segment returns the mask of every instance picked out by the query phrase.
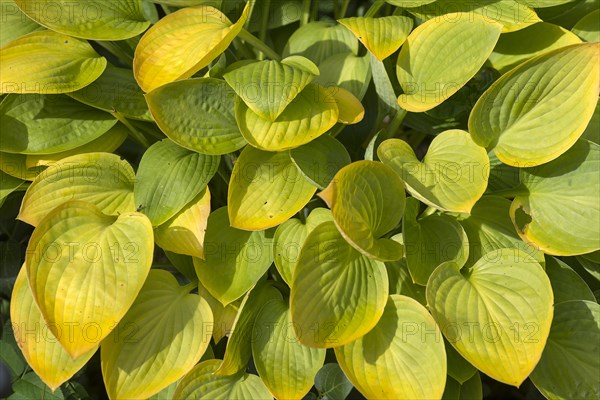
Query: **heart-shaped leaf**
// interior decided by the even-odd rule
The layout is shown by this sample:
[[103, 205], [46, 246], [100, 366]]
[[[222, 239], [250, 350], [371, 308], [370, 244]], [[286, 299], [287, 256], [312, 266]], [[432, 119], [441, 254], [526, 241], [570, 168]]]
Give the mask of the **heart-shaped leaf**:
[[324, 363], [326, 353], [325, 349], [316, 349], [305, 346], [298, 342], [292, 327], [289, 306], [286, 302], [279, 300], [271, 300], [264, 305], [256, 317], [253, 334], [252, 347], [253, 360], [260, 377], [271, 392], [278, 399], [301, 399], [308, 393], [313, 384], [315, 376]]
[[369, 257], [384, 261], [393, 261], [402, 258], [402, 246], [392, 240], [381, 237], [398, 225], [404, 212], [405, 200], [404, 184], [397, 174], [390, 168], [382, 163], [371, 161], [360, 161], [351, 164], [341, 169], [327, 188], [318, 194], [331, 208], [336, 225], [345, 239], [356, 249]]
[[524, 241], [533, 243], [546, 253], [556, 255], [575, 255], [589, 253], [600, 249], [600, 182], [597, 178], [600, 162], [600, 146], [585, 140], [580, 140], [565, 153], [554, 161], [532, 168], [521, 169], [521, 182], [523, 189], [519, 191], [510, 208], [510, 212], [515, 228]]
[[409, 144], [399, 139], [390, 139], [383, 142], [378, 149], [378, 155], [381, 161], [390, 166], [402, 177], [410, 194], [414, 197], [428, 205], [443, 211], [448, 211], [469, 213], [473, 206], [485, 191], [487, 185], [489, 169], [489, 159], [485, 150], [474, 143], [467, 132], [459, 130], [450, 130], [440, 134], [433, 139], [425, 156], [420, 163]]
[[[531, 257], [516, 249], [502, 249], [487, 254], [470, 269], [461, 270], [453, 263], [444, 263], [434, 271], [429, 280], [426, 293], [430, 309], [445, 336], [464, 358], [481, 371], [498, 381], [518, 387], [527, 377], [538, 363], [548, 336], [552, 320], [553, 296], [550, 282], [542, 267]], [[464, 308], [458, 304], [469, 304]]]
[[16, 340], [28, 364], [47, 386], [55, 390], [83, 367], [96, 351], [97, 345], [88, 352], [73, 360], [70, 355], [66, 352], [58, 341], [55, 335], [62, 335], [66, 333], [58, 330], [55, 326], [46, 323], [35, 302], [29, 286], [25, 267], [23, 267], [17, 276], [12, 293], [10, 305], [10, 317]]
[[413, 26], [413, 20], [405, 16], [389, 16], [380, 18], [364, 17], [356, 17], [340, 19], [338, 22], [351, 30], [354, 34], [376, 58], [382, 61], [399, 49], [406, 39]]
[[0, 57], [2, 61], [0, 69], [0, 93], [28, 93], [53, 94], [71, 92], [82, 88], [90, 84], [102, 74], [107, 64], [106, 59], [97, 54], [88, 42], [58, 33], [50, 31], [35, 32], [15, 40], [0, 49]]
[[[228, 198], [229, 218], [232, 226], [243, 230], [263, 230], [280, 224], [290, 218], [305, 206], [315, 193], [316, 188], [306, 180], [291, 159], [287, 152], [266, 152], [247, 146], [242, 152], [233, 169], [228, 192]], [[282, 193], [288, 194], [282, 197]]]
[[230, 226], [226, 207], [214, 211], [209, 217], [204, 238], [204, 260], [194, 258], [194, 267], [200, 280], [210, 293], [225, 306], [241, 297], [257, 283], [260, 278], [267, 270], [273, 261], [272, 248], [273, 242], [271, 238], [266, 237], [265, 232], [253, 232], [240, 230]]
[[361, 254], [346, 242], [332, 222], [325, 222], [316, 227], [307, 237], [302, 248], [294, 273], [291, 288], [290, 303], [293, 326], [299, 342], [307, 346], [324, 348], [337, 347], [351, 342], [366, 334], [376, 325], [383, 312], [388, 295], [388, 280], [384, 264]]
[[[586, 43], [568, 46], [549, 52], [525, 62], [504, 75], [493, 84], [479, 99], [473, 109], [469, 118], [469, 130], [476, 143], [489, 149], [493, 149], [499, 159], [504, 163], [518, 167], [539, 165], [555, 159], [569, 149], [583, 133], [594, 112], [600, 91], [600, 77], [597, 72], [600, 62], [600, 43]], [[559, 107], [563, 111], [558, 115], [554, 111]]]
[[182, 377], [199, 361], [209, 345], [213, 322], [212, 312], [207, 302], [196, 294], [189, 293], [193, 286], [180, 286], [173, 275], [163, 270], [153, 270], [149, 274], [139, 294], [130, 309], [107, 339], [103, 341], [101, 348], [101, 361], [103, 378], [110, 399], [132, 398], [147, 398], [157, 393]]
[[366, 398], [389, 399], [430, 399], [441, 398], [445, 386], [447, 369], [445, 351], [440, 330], [426, 308], [413, 299], [399, 295], [390, 295], [383, 314], [375, 327], [364, 336], [349, 344], [335, 348], [336, 357], [341, 367], [352, 383]]
[[239, 20], [234, 24], [219, 10], [211, 6], [206, 5], [184, 8], [170, 14], [163, 18], [145, 33], [136, 48], [133, 66], [134, 75], [138, 83], [143, 90], [148, 92], [167, 83], [191, 77], [195, 73], [205, 67], [227, 49], [229, 45], [242, 29], [249, 15], [251, 1], [245, 7]]
[[[243, 147], [246, 143], [238, 128], [233, 110], [234, 98], [234, 93], [224, 81], [211, 78], [195, 78], [187, 80], [169, 83], [154, 90], [146, 95], [146, 99], [153, 115], [158, 125], [167, 136], [176, 143], [184, 147], [201, 153], [219, 155], [233, 152]], [[185, 110], [195, 110], [190, 113]]]
[[60, 343], [74, 360], [94, 348], [110, 333], [125, 314], [138, 294], [150, 269], [153, 251], [153, 235], [150, 221], [141, 213], [125, 212], [116, 217], [105, 215], [95, 206], [85, 202], [73, 201], [57, 207], [44, 218], [32, 234], [27, 250], [26, 261], [27, 273], [34, 298], [45, 320], [53, 323], [64, 333], [56, 336]]
[[116, 2], [109, 0], [96, 0], [92, 3], [86, 2], [75, 2], [67, 0], [15, 0], [23, 12], [29, 17], [40, 24], [53, 30], [65, 34], [86, 39], [99, 40], [121, 40], [131, 38], [143, 32], [147, 29], [150, 24], [144, 17], [142, 10], [142, 0], [120, 0]]
[[492, 21], [481, 15], [472, 13], [451, 13], [442, 18], [435, 18], [427, 21], [413, 30], [402, 47], [397, 62], [397, 78], [404, 92], [397, 100], [401, 107], [412, 112], [421, 112], [430, 110], [445, 101], [462, 87], [477, 73], [491, 53], [501, 33], [502, 25]]
[[299, 55], [309, 59], [318, 66], [329, 57], [339, 53], [346, 53], [350, 52], [356, 55], [358, 54], [358, 42], [352, 33], [342, 26], [323, 21], [314, 21], [303, 26], [296, 30], [289, 38], [282, 54], [286, 57], [292, 55]]
[[105, 214], [114, 216], [136, 210], [133, 198], [133, 187], [135, 176], [133, 170], [127, 161], [120, 159], [118, 155], [107, 153], [89, 153], [71, 156], [54, 163], [34, 180], [23, 198], [18, 218], [31, 225], [38, 226], [46, 215], [58, 206], [70, 200], [84, 201], [95, 205]]
[[174, 143], [169, 138], [153, 144], [143, 155], [136, 176], [137, 182], [134, 189], [135, 203], [140, 210], [148, 216], [154, 226], [161, 225], [174, 216], [187, 204], [191, 202], [206, 186], [216, 172], [221, 158], [215, 156], [200, 154], [183, 148]]
[[253, 146], [263, 150], [272, 151], [280, 151], [296, 147], [305, 144], [327, 132], [338, 121], [339, 113], [336, 99], [326, 90], [317, 84], [308, 84], [274, 121], [264, 118], [252, 111], [240, 97], [236, 97], [235, 108], [236, 119], [240, 130], [245, 139]]

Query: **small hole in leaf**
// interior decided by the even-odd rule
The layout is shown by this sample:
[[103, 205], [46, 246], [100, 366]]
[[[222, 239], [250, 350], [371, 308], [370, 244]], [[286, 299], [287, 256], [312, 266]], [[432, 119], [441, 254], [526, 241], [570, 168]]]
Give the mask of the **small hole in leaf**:
[[520, 207], [516, 209], [515, 214], [515, 222], [518, 228], [521, 232], [523, 232], [528, 224], [531, 223], [532, 219], [530, 215], [526, 213], [524, 209]]

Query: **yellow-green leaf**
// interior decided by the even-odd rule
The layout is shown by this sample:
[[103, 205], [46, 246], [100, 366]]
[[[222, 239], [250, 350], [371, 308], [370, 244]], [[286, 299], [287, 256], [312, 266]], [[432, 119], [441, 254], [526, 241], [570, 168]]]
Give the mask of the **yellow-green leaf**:
[[371, 69], [370, 58], [368, 54], [359, 57], [350, 51], [345, 53], [339, 53], [335, 54], [321, 62], [319, 66], [321, 74], [316, 78], [314, 82], [324, 87], [329, 87], [333, 86], [343, 88], [349, 91], [360, 100], [362, 100], [368, 88], [371, 78]]
[[198, 294], [208, 302], [212, 312], [214, 322], [212, 335], [215, 343], [219, 343], [222, 338], [230, 334], [241, 304], [243, 299], [239, 299], [239, 300], [224, 306], [203, 286], [202, 282], [199, 282], [198, 289]]
[[349, 125], [361, 122], [364, 117], [365, 110], [360, 100], [351, 92], [341, 87], [330, 87], [329, 90], [337, 105], [339, 114], [338, 115], [338, 122]]
[[2, 28], [0, 31], [0, 47], [3, 47], [10, 42], [20, 37], [35, 31], [42, 30], [44, 28], [23, 14], [16, 4], [14, 0], [0, 0], [0, 19], [3, 24]]
[[298, 55], [308, 58], [318, 66], [328, 58], [336, 54], [352, 52], [351, 53], [358, 55], [358, 42], [352, 33], [344, 27], [331, 22], [321, 21], [314, 21], [297, 29], [289, 38], [283, 51], [283, 56]]
[[405, 200], [404, 184], [398, 175], [389, 167], [381, 163], [372, 161], [360, 161], [351, 164], [341, 169], [327, 188], [319, 194], [332, 210], [335, 223], [343, 236], [352, 246], [363, 254], [381, 261], [393, 261], [402, 258], [402, 246], [395, 241], [382, 237], [398, 225], [404, 212]]
[[584, 17], [576, 23], [572, 30], [578, 36], [587, 42], [600, 42], [600, 10], [596, 9]]
[[316, 190], [314, 186], [306, 180], [291, 159], [287, 152], [266, 152], [247, 146], [242, 152], [233, 169], [228, 192], [228, 208], [231, 225], [239, 229], [250, 230], [262, 230], [279, 225], [291, 217], [304, 207], [312, 197]]
[[385, 266], [382, 262], [366, 257], [349, 245], [340, 234], [333, 222], [325, 222], [313, 230], [305, 240], [294, 272], [291, 288], [290, 303], [293, 326], [299, 342], [310, 347], [328, 348], [340, 346], [352, 342], [369, 332], [378, 322], [383, 312], [388, 295], [388, 279]]
[[103, 342], [101, 348], [101, 361], [103, 378], [110, 399], [129, 399], [148, 398], [181, 378], [194, 367], [209, 346], [213, 320], [211, 309], [206, 301], [198, 295], [190, 293], [193, 286], [180, 286], [173, 275], [163, 270], [152, 270], [132, 306], [111, 334]]
[[366, 335], [351, 343], [335, 349], [336, 357], [342, 369], [356, 388], [367, 398], [378, 399], [439, 399], [444, 391], [447, 369], [445, 350], [440, 330], [426, 308], [413, 299], [399, 295], [390, 295], [382, 316], [377, 325]]
[[412, 112], [421, 112], [430, 110], [445, 101], [462, 87], [477, 73], [491, 53], [501, 33], [502, 26], [478, 14], [468, 13], [453, 13], [440, 18], [435, 18], [427, 21], [412, 31], [401, 50], [397, 62], [397, 78], [404, 92], [397, 100], [401, 107]]
[[90, 84], [100, 76], [106, 67], [107, 63], [106, 59], [97, 54], [88, 42], [58, 33], [50, 31], [32, 32], [11, 42], [0, 49], [0, 57], [2, 61], [0, 69], [0, 93], [30, 93], [53, 94], [71, 92], [82, 88]]
[[406, 39], [413, 26], [413, 20], [405, 16], [388, 16], [380, 18], [362, 17], [356, 17], [340, 19], [338, 22], [351, 30], [354, 34], [376, 58], [382, 61], [399, 49]]
[[[469, 118], [469, 131], [477, 144], [493, 150], [501, 161], [512, 166], [527, 167], [543, 164], [558, 157], [570, 148], [583, 133], [594, 112], [600, 91], [600, 78], [598, 71], [600, 60], [600, 43], [585, 43], [568, 46], [549, 52], [525, 62], [504, 75], [493, 84], [479, 99], [473, 109]], [[559, 107], [561, 112], [555, 113]]]
[[136, 48], [133, 66], [134, 75], [141, 88], [147, 92], [172, 81], [188, 78], [206, 66], [224, 52], [243, 27], [249, 15], [251, 1], [248, 2], [239, 20], [234, 24], [219, 10], [211, 6], [206, 5], [184, 8], [164, 17], [144, 34]]

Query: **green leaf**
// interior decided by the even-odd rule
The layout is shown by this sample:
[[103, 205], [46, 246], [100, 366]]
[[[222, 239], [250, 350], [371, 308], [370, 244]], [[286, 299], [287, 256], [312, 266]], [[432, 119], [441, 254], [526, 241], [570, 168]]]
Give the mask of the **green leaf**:
[[573, 300], [583, 300], [595, 302], [596, 300], [593, 293], [583, 279], [568, 265], [560, 260], [550, 256], [546, 256], [546, 271], [551, 283], [554, 296], [555, 304]]
[[554, 161], [532, 168], [521, 169], [521, 180], [523, 187], [512, 203], [510, 211], [515, 228], [524, 241], [533, 243], [541, 250], [548, 254], [559, 255], [575, 255], [588, 253], [600, 249], [600, 182], [597, 178], [600, 161], [600, 146], [585, 140], [580, 140], [565, 153]]
[[307, 58], [320, 67], [320, 64], [328, 58], [339, 53], [346, 53], [350, 52], [356, 55], [358, 54], [358, 42], [352, 33], [342, 26], [323, 21], [315, 21], [307, 24], [296, 30], [289, 38], [283, 51], [283, 56], [299, 55]]
[[413, 26], [413, 20], [405, 16], [388, 16], [380, 18], [360, 17], [345, 18], [337, 21], [346, 27], [353, 32], [353, 33], [378, 60], [382, 61], [397, 51], [406, 39]]
[[441, 18], [434, 18], [422, 24], [411, 33], [401, 49], [397, 63], [397, 76], [404, 93], [397, 100], [401, 107], [412, 112], [421, 112], [430, 110], [445, 101], [467, 83], [477, 73], [491, 53], [501, 33], [502, 26], [478, 14], [466, 13], [453, 13]]
[[569, 301], [555, 305], [554, 318], [547, 344], [539, 363], [531, 375], [531, 380], [544, 396], [548, 398], [566, 400], [581, 398], [586, 399], [598, 398], [600, 394], [600, 384], [597, 378], [600, 373], [600, 361], [598, 356], [600, 337], [600, 307], [597, 303], [588, 301]]
[[313, 347], [327, 348], [340, 346], [351, 342], [366, 334], [376, 325], [383, 312], [388, 294], [388, 281], [384, 263], [368, 258], [357, 251], [346, 242], [332, 222], [325, 222], [314, 229], [307, 237], [300, 254], [292, 280], [290, 300], [292, 320], [296, 335], [301, 344]]
[[441, 397], [445, 386], [447, 369], [444, 345], [441, 339], [440, 330], [426, 308], [413, 299], [399, 295], [390, 295], [383, 314], [377, 325], [366, 335], [351, 343], [335, 349], [336, 357], [342, 369], [356, 388], [367, 398], [390, 399], [433, 399]]
[[127, 161], [120, 159], [118, 155], [107, 153], [88, 153], [68, 157], [57, 162], [52, 165], [36, 178], [28, 189], [23, 199], [18, 219], [37, 227], [52, 210], [70, 200], [84, 201], [95, 205], [102, 213], [115, 216], [136, 210], [133, 195], [135, 174]]
[[3, 47], [12, 41], [20, 37], [35, 31], [45, 29], [23, 14], [16, 4], [14, 0], [0, 0], [0, 19], [3, 23], [2, 31], [0, 29], [0, 48]]
[[[243, 147], [246, 143], [238, 128], [233, 110], [234, 100], [234, 93], [224, 81], [211, 78], [196, 78], [188, 80], [173, 82], [155, 89], [145, 96], [150, 109], [160, 129], [172, 140], [183, 147], [206, 154], [220, 155], [233, 152]], [[195, 111], [191, 113], [186, 111], [191, 109]]]
[[483, 397], [483, 392], [480, 374], [477, 371], [471, 378], [462, 384], [449, 376], [446, 382], [446, 386], [441, 400], [481, 400]]
[[293, 276], [301, 249], [309, 233], [322, 223], [329, 221], [333, 221], [333, 217], [331, 213], [328, 209], [320, 208], [315, 208], [309, 215], [304, 223], [298, 219], [292, 218], [281, 224], [277, 229], [274, 236], [274, 261], [277, 269], [286, 283], [291, 286]]
[[174, 276], [164, 270], [152, 270], [132, 306], [108, 338], [104, 340], [101, 347], [101, 362], [104, 381], [109, 397], [114, 399], [129, 398], [148, 398], [178, 380], [191, 370], [200, 359], [209, 345], [213, 322], [212, 312], [207, 302], [196, 294], [189, 293], [193, 286], [180, 286]]
[[[506, 164], [519, 167], [529, 167], [539, 165], [555, 159], [569, 149], [583, 133], [593, 114], [598, 99], [600, 79], [597, 72], [600, 59], [600, 43], [588, 43], [568, 46], [549, 52], [525, 62], [504, 75], [493, 84], [479, 99], [473, 109], [469, 118], [469, 130], [476, 143], [489, 149], [493, 149], [499, 159]], [[558, 107], [563, 110], [559, 115], [554, 112]]]
[[225, 376], [214, 374], [221, 362], [220, 360], [208, 360], [199, 364], [182, 379], [177, 388], [173, 397], [175, 399], [207, 399], [216, 400], [239, 399], [266, 400], [272, 400], [273, 397], [265, 385], [258, 376], [246, 373], [242, 370], [233, 375]]
[[54, 392], [40, 380], [40, 378], [33, 372], [29, 372], [20, 379], [15, 382], [12, 386], [13, 394], [6, 399], [9, 400], [29, 400], [33, 399], [56, 400], [63, 400], [64, 396], [62, 391], [59, 387]]
[[382, 261], [393, 261], [402, 258], [402, 246], [392, 240], [382, 237], [398, 225], [404, 212], [405, 200], [405, 195], [403, 182], [391, 168], [381, 163], [372, 161], [360, 161], [351, 164], [341, 169], [327, 188], [318, 194], [331, 208], [336, 225], [345, 239], [356, 249], [367, 256]]
[[574, 34], [559, 26], [544, 22], [539, 22], [521, 30], [514, 32], [502, 34], [489, 58], [489, 62], [492, 67], [503, 74], [525, 61], [549, 51], [573, 44], [581, 43], [581, 40]]
[[[409, 271], [405, 257], [397, 261], [385, 263], [389, 281], [389, 290], [390, 294], [398, 294], [413, 298], [423, 305], [427, 304], [425, 296], [425, 287], [414, 283]], [[396, 240], [401, 240], [402, 234], [398, 234], [392, 238]]]
[[199, 282], [198, 290], [198, 294], [207, 301], [212, 311], [214, 321], [212, 337], [217, 344], [224, 337], [231, 334], [233, 325], [243, 299], [239, 299], [239, 300], [224, 306], [215, 298], [210, 293], [202, 284], [202, 282]]
[[578, 36], [587, 42], [600, 42], [600, 23], [598, 22], [600, 19], [600, 10], [596, 9], [584, 17], [576, 23], [572, 30]]
[[403, 220], [403, 236], [406, 261], [413, 280], [417, 284], [425, 286], [433, 271], [441, 264], [445, 262], [452, 262], [461, 267], [466, 263], [469, 253], [469, 244], [466, 233], [458, 222], [448, 215], [436, 214], [418, 218], [419, 208], [420, 203], [415, 198], [408, 198], [406, 210]]
[[444, 344], [446, 352], [447, 360], [448, 374], [451, 378], [455, 380], [462, 385], [470, 379], [477, 373], [477, 369], [471, 364], [462, 357], [453, 346], [449, 344], [447, 340], [444, 340]]
[[12, 176], [0, 170], [0, 203], [11, 193], [18, 189], [24, 182], [24, 181], [18, 178]]
[[5, 173], [16, 178], [28, 181], [33, 181], [46, 167], [37, 167], [27, 168], [27, 156], [23, 154], [4, 153], [0, 151], [0, 170]]
[[206, 186], [216, 172], [221, 158], [215, 156], [200, 154], [183, 148], [174, 143], [169, 138], [153, 144], [143, 155], [137, 172], [134, 190], [135, 204], [142, 212], [148, 216], [154, 226], [161, 225], [174, 216], [187, 204], [191, 202]]
[[86, 39], [99, 40], [121, 40], [133, 37], [141, 33], [148, 28], [150, 22], [146, 21], [142, 13], [142, 0], [121, 0], [117, 3], [109, 0], [100, 0], [93, 3], [81, 2], [74, 2], [67, 0], [15, 0], [22, 11], [39, 24], [58, 32], [69, 35]]
[[291, 217], [303, 208], [312, 197], [317, 189], [306, 180], [291, 159], [287, 152], [266, 152], [247, 146], [240, 155], [233, 169], [228, 192], [228, 205], [230, 222], [233, 227], [246, 230], [262, 230], [279, 225]]
[[582, 138], [589, 140], [597, 144], [600, 144], [600, 100], [597, 104], [592, 117], [585, 130], [582, 136]]
[[471, 268], [461, 271], [453, 262], [444, 263], [434, 271], [429, 280], [426, 293], [430, 310], [445, 336], [464, 358], [481, 371], [495, 380], [518, 387], [527, 377], [540, 359], [550, 328], [552, 317], [553, 296], [550, 282], [542, 267], [531, 257], [517, 249], [503, 249], [488, 253]]
[[298, 342], [292, 327], [289, 306], [286, 302], [279, 300], [273, 300], [266, 303], [261, 309], [256, 318], [253, 335], [252, 346], [253, 360], [260, 377], [273, 395], [279, 399], [300, 399], [307, 394], [313, 385], [314, 378], [318, 371], [323, 365], [326, 353], [325, 349], [318, 349], [307, 347]]
[[96, 351], [98, 343], [90, 351], [73, 360], [70, 355], [66, 352], [58, 341], [55, 335], [64, 333], [53, 330], [51, 324], [46, 323], [35, 302], [29, 286], [25, 267], [23, 267], [18, 274], [12, 293], [10, 305], [11, 322], [17, 342], [28, 364], [41, 379], [47, 385], [54, 391], [83, 367]]
[[143, 90], [148, 92], [167, 83], [188, 78], [209, 64], [227, 49], [229, 45], [242, 29], [249, 15], [251, 1], [248, 2], [239, 20], [234, 24], [219, 10], [211, 6], [203, 5], [181, 9], [163, 18], [144, 34], [136, 48], [133, 66], [134, 75], [138, 83]]
[[0, 55], [2, 62], [0, 73], [0, 93], [28, 93], [53, 94], [69, 92], [83, 88], [97, 79], [103, 72], [107, 64], [106, 59], [97, 54], [88, 42], [58, 33], [50, 31], [32, 32], [11, 42], [0, 49]]
[[383, 142], [378, 149], [378, 155], [382, 162], [392, 167], [406, 183], [407, 190], [414, 197], [430, 206], [443, 211], [448, 211], [469, 213], [474, 205], [486, 190], [489, 171], [489, 159], [485, 150], [474, 143], [467, 132], [459, 130], [450, 130], [441, 133], [433, 139], [423, 160], [419, 161], [409, 144], [399, 139], [390, 139]]
[[314, 384], [319, 393], [320, 397], [325, 400], [345, 400], [352, 390], [353, 386], [343, 372], [337, 363], [330, 363], [324, 365], [317, 373]]
[[0, 151], [12, 153], [33, 154], [48, 154], [61, 152], [73, 149], [86, 144], [98, 138], [110, 130], [118, 121], [108, 113], [89, 107], [63, 95], [57, 96], [33, 94], [21, 95], [12, 94], [5, 97], [0, 104], [0, 123], [3, 133], [3, 139], [0, 145]]
[[138, 294], [150, 269], [154, 247], [151, 223], [142, 213], [124, 212], [117, 217], [105, 215], [95, 206], [81, 201], [71, 201], [56, 208], [45, 217], [33, 232], [26, 253], [27, 274], [34, 298], [45, 320], [52, 321], [63, 334], [56, 335], [61, 345], [75, 359], [96, 347], [111, 331], [125, 314]]
[[308, 59], [298, 56], [293, 56], [280, 61], [268, 60], [251, 63], [234, 69], [222, 75], [229, 85], [243, 101], [247, 107], [261, 118], [271, 121], [275, 121], [289, 104], [303, 91], [305, 87], [319, 75], [319, 69]]
[[488, 184], [486, 192], [488, 194], [493, 194], [500, 191], [512, 189], [516, 187], [520, 184], [520, 173], [518, 168], [505, 164], [499, 160], [493, 150], [487, 153], [490, 161], [490, 171], [488, 179]]
[[313, 82], [327, 88], [334, 87], [340, 87], [349, 91], [360, 100], [362, 100], [368, 88], [371, 78], [371, 67], [368, 54], [360, 57], [351, 52], [339, 53], [335, 54], [321, 62], [319, 66], [321, 74]]
[[204, 260], [194, 257], [194, 266], [199, 279], [209, 292], [225, 306], [241, 297], [257, 283], [260, 278], [266, 272], [273, 261], [272, 249], [273, 243], [272, 239], [266, 236], [264, 231], [254, 232], [240, 230], [230, 226], [226, 206], [215, 211], [209, 216], [204, 239]]
[[333, 127], [338, 120], [339, 112], [335, 97], [327, 90], [317, 84], [308, 84], [274, 121], [264, 118], [252, 111], [240, 97], [236, 97], [235, 108], [236, 119], [240, 130], [245, 139], [253, 146], [266, 151], [280, 151], [300, 146], [307, 143], [323, 134]]
[[343, 144], [330, 135], [323, 135], [300, 147], [290, 150], [290, 157], [305, 178], [312, 184], [320, 189], [325, 189], [332, 181], [339, 170], [351, 163], [351, 158]]

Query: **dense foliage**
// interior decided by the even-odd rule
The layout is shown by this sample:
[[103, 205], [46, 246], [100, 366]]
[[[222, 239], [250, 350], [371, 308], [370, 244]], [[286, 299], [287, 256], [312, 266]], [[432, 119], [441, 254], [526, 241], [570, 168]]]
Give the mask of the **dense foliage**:
[[498, 398], [600, 399], [600, 112], [600, 8], [598, 0], [374, 0], [117, 0], [1, 0], [0, 109], [1, 302], [0, 396], [12, 399], [347, 399], [467, 399]]

